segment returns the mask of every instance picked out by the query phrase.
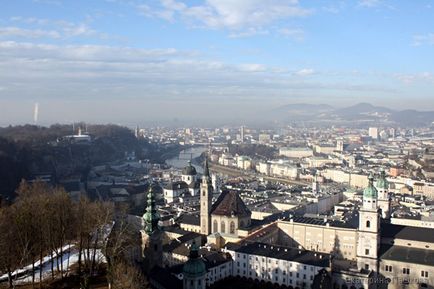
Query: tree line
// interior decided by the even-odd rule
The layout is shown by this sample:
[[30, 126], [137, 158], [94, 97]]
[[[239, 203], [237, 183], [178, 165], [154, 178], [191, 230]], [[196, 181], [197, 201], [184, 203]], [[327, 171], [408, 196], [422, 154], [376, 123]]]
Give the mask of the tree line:
[[[113, 204], [109, 202], [91, 202], [84, 197], [75, 203], [62, 188], [49, 186], [42, 182], [28, 183], [23, 181], [18, 188], [16, 201], [8, 206], [0, 207], [0, 276], [7, 273], [9, 288], [13, 288], [20, 275], [15, 271], [28, 266], [32, 267], [25, 273], [31, 276], [32, 288], [43, 288], [43, 281], [48, 276], [43, 276], [43, 262], [51, 267], [49, 279], [63, 279], [73, 271], [79, 280], [82, 288], [88, 288], [89, 280], [98, 274], [103, 267], [99, 259], [102, 253], [107, 260], [106, 268], [108, 283], [113, 285], [112, 288], [130, 288], [121, 282], [137, 282], [140, 286], [142, 277], [139, 271], [128, 265], [122, 257], [132, 243], [128, 238], [131, 234], [128, 224], [120, 218], [116, 226], [122, 228], [112, 233], [116, 213]], [[70, 263], [70, 257], [73, 251], [78, 257], [78, 261], [73, 270]], [[112, 244], [109, 249], [108, 243]]]

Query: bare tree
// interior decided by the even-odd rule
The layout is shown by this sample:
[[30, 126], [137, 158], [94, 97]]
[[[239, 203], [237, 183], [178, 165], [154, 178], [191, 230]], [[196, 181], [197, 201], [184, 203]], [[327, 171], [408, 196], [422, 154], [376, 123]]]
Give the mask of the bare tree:
[[114, 264], [111, 271], [111, 275], [112, 282], [109, 286], [109, 288], [116, 289], [142, 289], [149, 288], [147, 283], [144, 277], [139, 269], [127, 263], [121, 262], [117, 262], [119, 263]]

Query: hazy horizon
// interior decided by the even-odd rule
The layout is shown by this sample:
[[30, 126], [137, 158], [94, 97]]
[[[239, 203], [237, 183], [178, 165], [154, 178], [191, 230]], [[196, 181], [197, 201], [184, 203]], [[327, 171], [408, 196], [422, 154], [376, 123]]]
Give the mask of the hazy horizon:
[[234, 0], [179, 1], [173, 0], [106, 0], [92, 1], [27, 0], [23, 1], [8, 1], [0, 12], [0, 125], [33, 123], [35, 102], [39, 105], [38, 124], [85, 122], [99, 123], [109, 122], [127, 124], [154, 122], [201, 121], [227, 121], [259, 120], [262, 113], [284, 105], [299, 103], [318, 104], [322, 103], [337, 107], [343, 107], [365, 102], [394, 109], [434, 110], [434, 28], [433, 8], [430, 1], [404, 1], [364, 0], [356, 1]]

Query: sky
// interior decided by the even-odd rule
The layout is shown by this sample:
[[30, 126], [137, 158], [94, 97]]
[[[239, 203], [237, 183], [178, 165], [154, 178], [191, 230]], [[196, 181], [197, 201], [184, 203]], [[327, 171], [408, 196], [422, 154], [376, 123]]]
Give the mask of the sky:
[[316, 0], [194, 0], [0, 0], [0, 125], [33, 123], [35, 103], [39, 106], [38, 122], [42, 124], [82, 121], [98, 123], [108, 122], [125, 124], [166, 121], [180, 122], [184, 120], [260, 118], [261, 113], [292, 103], [324, 103], [338, 107], [364, 102], [400, 109], [412, 108], [424, 110], [434, 110], [434, 1], [422, 0], [395, 1], [379, 0], [328, 1]]

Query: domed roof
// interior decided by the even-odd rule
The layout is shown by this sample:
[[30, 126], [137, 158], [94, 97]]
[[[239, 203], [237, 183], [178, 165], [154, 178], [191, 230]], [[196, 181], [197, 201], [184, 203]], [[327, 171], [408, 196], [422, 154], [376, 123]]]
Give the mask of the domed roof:
[[369, 178], [369, 182], [368, 186], [364, 189], [363, 196], [363, 198], [367, 198], [376, 199], [378, 194], [378, 192], [376, 188], [374, 187], [373, 183], [374, 179], [372, 174], [370, 174], [368, 178]]
[[195, 168], [191, 163], [191, 161], [189, 161], [187, 166], [183, 169], [182, 174], [185, 175], [189, 175], [194, 176], [192, 175], [197, 175], [196, 169]]
[[386, 175], [384, 170], [381, 170], [380, 174], [380, 178], [378, 179], [376, 183], [376, 187], [379, 189], [389, 189], [389, 183], [386, 178]]
[[199, 258], [198, 250], [200, 249], [198, 247], [194, 242], [191, 247], [189, 258], [189, 260], [184, 264], [183, 269], [184, 278], [187, 277], [194, 278], [204, 276], [206, 273], [206, 268], [205, 264], [201, 258]]

